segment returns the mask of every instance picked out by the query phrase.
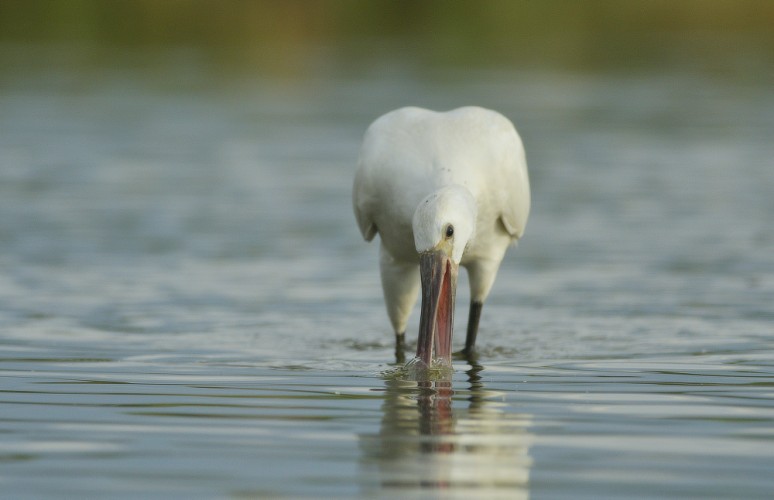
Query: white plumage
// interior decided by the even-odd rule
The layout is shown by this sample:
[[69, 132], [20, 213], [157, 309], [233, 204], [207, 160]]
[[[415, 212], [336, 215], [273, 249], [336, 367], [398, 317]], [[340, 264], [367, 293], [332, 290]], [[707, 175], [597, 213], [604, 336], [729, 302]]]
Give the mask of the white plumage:
[[408, 318], [417, 297], [422, 266], [423, 306], [417, 355], [429, 364], [434, 341], [436, 356], [449, 360], [457, 265], [467, 268], [471, 290], [471, 308], [465, 350], [470, 353], [474, 344], [482, 305], [489, 292], [506, 249], [523, 235], [530, 208], [529, 180], [522, 142], [511, 122], [499, 113], [478, 107], [465, 107], [442, 113], [408, 106], [391, 112], [377, 119], [365, 134], [353, 187], [353, 206], [358, 225], [367, 242], [379, 232], [381, 240], [380, 268], [386, 305], [400, 351]]

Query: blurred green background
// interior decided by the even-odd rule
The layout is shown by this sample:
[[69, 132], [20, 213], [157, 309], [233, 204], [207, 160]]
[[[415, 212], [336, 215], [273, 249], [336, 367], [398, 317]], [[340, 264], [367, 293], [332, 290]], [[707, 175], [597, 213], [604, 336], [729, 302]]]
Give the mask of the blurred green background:
[[418, 70], [458, 66], [554, 68], [573, 70], [638, 69], [661, 64], [676, 64], [720, 74], [755, 78], [755, 72], [774, 63], [774, 2], [767, 0], [487, 0], [483, 1], [339, 0], [216, 1], [212, 0], [3, 0], [0, 4], [0, 42], [6, 46], [20, 43], [65, 46], [87, 60], [115, 56], [116, 49], [162, 50], [172, 48], [195, 48], [197, 56], [224, 68], [253, 70], [298, 77], [324, 68], [344, 71], [362, 64], [393, 63], [397, 61]]

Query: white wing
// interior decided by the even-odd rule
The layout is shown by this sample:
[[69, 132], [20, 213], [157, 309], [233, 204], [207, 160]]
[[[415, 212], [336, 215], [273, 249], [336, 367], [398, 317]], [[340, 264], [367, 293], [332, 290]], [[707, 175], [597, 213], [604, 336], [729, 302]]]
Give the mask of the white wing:
[[521, 139], [510, 121], [504, 119], [507, 123], [507, 127], [503, 131], [502, 139], [504, 148], [502, 170], [501, 198], [502, 202], [500, 219], [507, 232], [516, 240], [523, 236], [530, 210], [531, 199], [527, 166], [525, 154]]
[[370, 211], [370, 203], [375, 197], [375, 193], [371, 192], [372, 187], [372, 183], [367, 181], [367, 173], [361, 163], [355, 175], [352, 197], [354, 211], [357, 223], [363, 238], [367, 241], [371, 241], [377, 233], [377, 228]]

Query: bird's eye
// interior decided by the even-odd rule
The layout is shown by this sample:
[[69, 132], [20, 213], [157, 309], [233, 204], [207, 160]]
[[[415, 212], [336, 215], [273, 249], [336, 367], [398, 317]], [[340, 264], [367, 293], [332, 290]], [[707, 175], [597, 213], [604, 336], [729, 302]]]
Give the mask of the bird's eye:
[[445, 233], [446, 237], [447, 238], [451, 238], [454, 234], [454, 229], [452, 225], [450, 224], [448, 225], [447, 225]]

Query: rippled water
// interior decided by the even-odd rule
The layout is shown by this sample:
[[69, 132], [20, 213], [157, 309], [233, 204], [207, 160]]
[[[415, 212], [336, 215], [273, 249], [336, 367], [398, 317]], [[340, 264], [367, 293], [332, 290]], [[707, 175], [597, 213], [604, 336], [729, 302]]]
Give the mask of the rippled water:
[[[31, 64], [8, 48], [0, 90], [0, 486], [6, 497], [410, 497], [595, 498], [621, 496], [664, 498], [769, 498], [774, 488], [774, 211], [774, 96], [765, 82], [730, 80], [680, 69], [626, 75], [611, 73], [363, 71], [355, 76], [316, 74], [296, 81], [254, 76], [215, 77], [209, 67], [176, 54], [142, 64], [133, 59], [91, 67]], [[404, 103], [446, 109], [472, 103], [497, 108], [515, 121], [525, 140], [533, 183], [534, 210], [523, 243], [508, 255], [483, 314], [478, 361], [457, 361], [450, 383], [418, 384], [390, 375], [395, 357], [376, 267], [376, 246], [362, 243], [351, 214], [349, 189], [361, 134], [372, 118]], [[458, 304], [468, 302], [463, 276]]]

